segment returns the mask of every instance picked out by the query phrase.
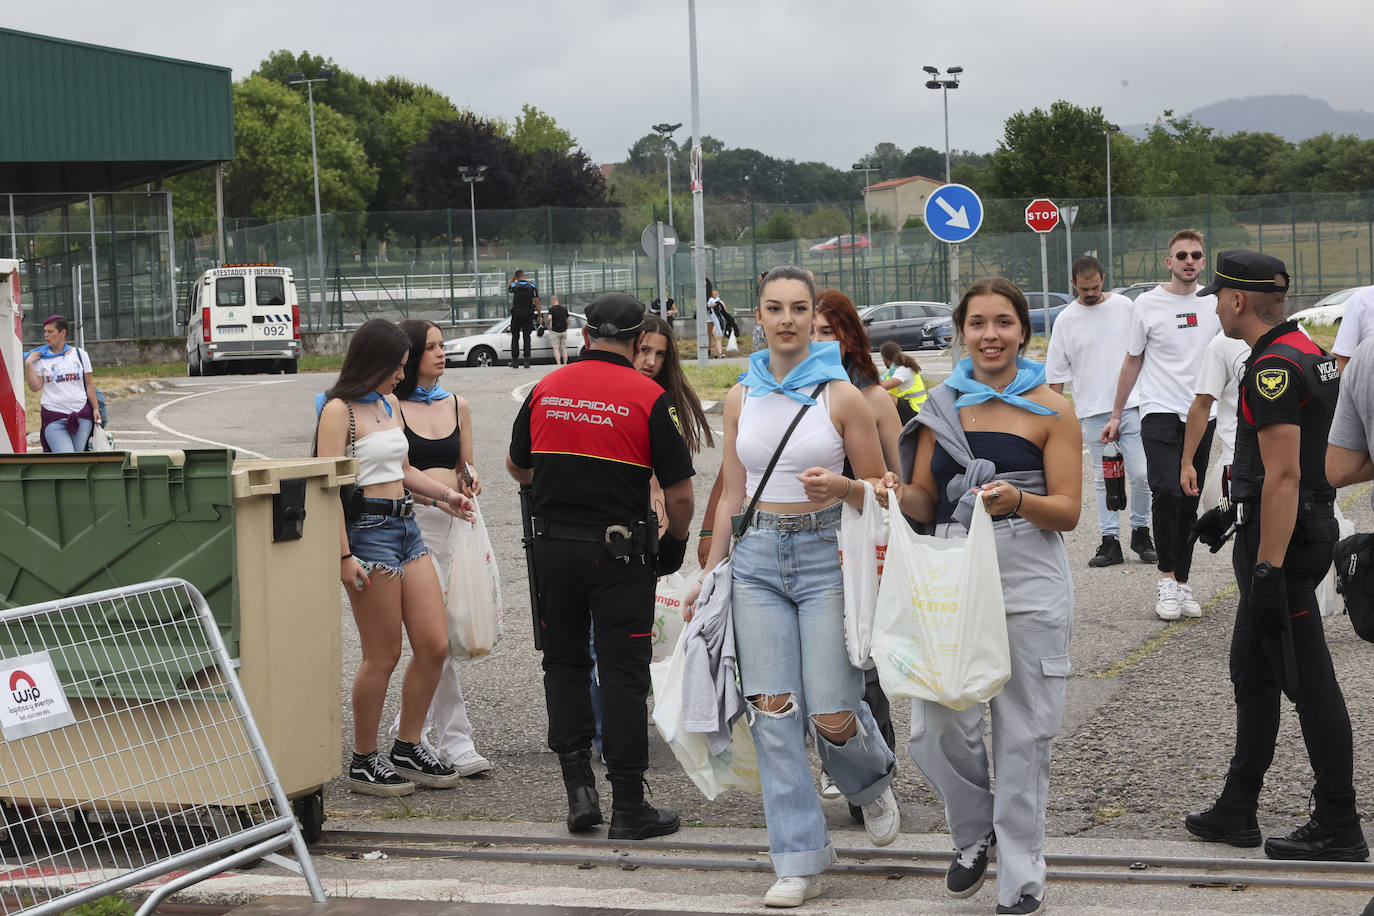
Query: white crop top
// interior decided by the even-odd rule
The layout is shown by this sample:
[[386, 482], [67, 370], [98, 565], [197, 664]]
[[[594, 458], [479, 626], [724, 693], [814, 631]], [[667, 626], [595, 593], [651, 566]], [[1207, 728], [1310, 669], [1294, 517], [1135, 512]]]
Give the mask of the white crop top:
[[[797, 475], [809, 468], [819, 466], [842, 474], [845, 455], [842, 437], [830, 417], [827, 386], [822, 392], [816, 404], [806, 411], [784, 448], [760, 498], [764, 502], [797, 503], [810, 502]], [[736, 452], [746, 471], [746, 500], [752, 499], [770, 459], [801, 406], [799, 402], [780, 392], [771, 392], [761, 397], [744, 396], [736, 441]]]
[[353, 450], [358, 466], [356, 485], [360, 487], [396, 481], [403, 479], [403, 462], [408, 452], [409, 444], [400, 426], [372, 433], [355, 440]]

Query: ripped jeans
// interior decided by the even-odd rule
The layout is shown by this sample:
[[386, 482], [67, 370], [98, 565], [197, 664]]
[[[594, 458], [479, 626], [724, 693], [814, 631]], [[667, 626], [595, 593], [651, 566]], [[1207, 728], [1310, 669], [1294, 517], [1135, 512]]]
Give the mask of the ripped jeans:
[[405, 518], [363, 513], [346, 526], [350, 550], [370, 577], [377, 569], [398, 577], [404, 575], [404, 566], [429, 553], [414, 517]]
[[[757, 512], [756, 524], [736, 546], [733, 555], [732, 610], [736, 647], [743, 692], [746, 698], [791, 698], [778, 712], [766, 712], [751, 703], [747, 713], [758, 756], [771, 859], [778, 877], [819, 874], [835, 859], [808, 758], [806, 735], [810, 732], [824, 766], [849, 801], [860, 806], [873, 801], [888, 787], [894, 774], [895, 757], [886, 744], [863, 697], [864, 674], [849, 663], [843, 632], [843, 589], [837, 543], [839, 511], [836, 507], [806, 516], [783, 516]], [[855, 735], [838, 744], [818, 733], [809, 716], [852, 711]], [[799, 518], [815, 529], [780, 530]]]

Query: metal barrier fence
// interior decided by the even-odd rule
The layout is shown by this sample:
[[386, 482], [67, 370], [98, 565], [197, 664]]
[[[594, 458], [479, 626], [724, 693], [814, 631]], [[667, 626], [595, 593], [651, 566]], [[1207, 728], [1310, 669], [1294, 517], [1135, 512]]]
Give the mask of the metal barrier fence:
[[208, 606], [196, 589], [181, 579], [166, 579], [0, 612], [0, 689], [9, 689], [0, 705], [0, 797], [8, 843], [0, 849], [0, 913], [54, 914], [177, 870], [182, 873], [158, 887], [137, 912], [150, 914], [167, 896], [225, 870], [291, 845], [297, 860], [273, 859], [301, 873], [315, 902], [325, 898], [300, 829], [279, 782]]

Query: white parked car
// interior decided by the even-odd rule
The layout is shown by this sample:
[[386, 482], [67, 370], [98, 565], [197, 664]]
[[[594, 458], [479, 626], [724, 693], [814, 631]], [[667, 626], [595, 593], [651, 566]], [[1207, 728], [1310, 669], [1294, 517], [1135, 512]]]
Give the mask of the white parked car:
[[1352, 295], [1365, 287], [1350, 287], [1331, 294], [1323, 298], [1310, 307], [1296, 312], [1289, 316], [1290, 320], [1296, 320], [1312, 324], [1327, 325], [1338, 325], [1342, 319], [1346, 303]]
[[[444, 345], [447, 366], [489, 366], [510, 362], [511, 356], [510, 317], [505, 317], [481, 333], [447, 341]], [[566, 344], [569, 360], [576, 359], [582, 350], [583, 340], [582, 330], [586, 323], [584, 314], [569, 312]], [[536, 332], [531, 334], [531, 359], [535, 362], [554, 362], [549, 332], [541, 335]]]

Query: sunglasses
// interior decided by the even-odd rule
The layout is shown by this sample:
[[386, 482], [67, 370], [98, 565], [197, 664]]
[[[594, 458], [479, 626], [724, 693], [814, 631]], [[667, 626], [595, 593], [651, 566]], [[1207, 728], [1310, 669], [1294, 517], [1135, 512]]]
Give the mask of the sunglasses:
[[1173, 259], [1183, 261], [1188, 260], [1190, 256], [1194, 260], [1201, 261], [1204, 257], [1204, 252], [1199, 250], [1192, 251], [1179, 251], [1171, 256]]

